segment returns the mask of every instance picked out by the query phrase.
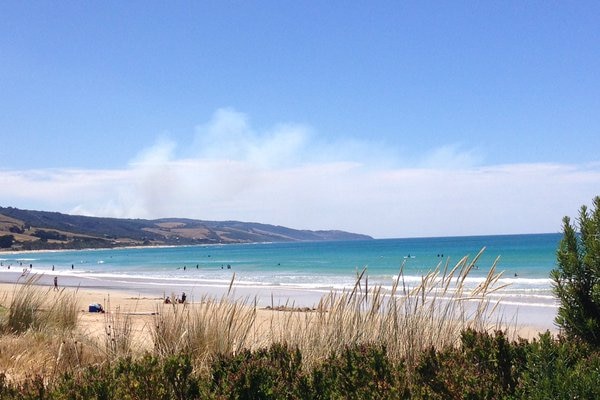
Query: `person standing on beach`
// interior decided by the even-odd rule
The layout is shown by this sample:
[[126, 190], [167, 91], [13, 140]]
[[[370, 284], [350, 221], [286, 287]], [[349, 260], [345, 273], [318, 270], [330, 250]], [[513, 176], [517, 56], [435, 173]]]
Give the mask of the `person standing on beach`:
[[58, 290], [57, 276], [55, 276], [54, 279], [54, 290], [58, 291], [59, 289]]

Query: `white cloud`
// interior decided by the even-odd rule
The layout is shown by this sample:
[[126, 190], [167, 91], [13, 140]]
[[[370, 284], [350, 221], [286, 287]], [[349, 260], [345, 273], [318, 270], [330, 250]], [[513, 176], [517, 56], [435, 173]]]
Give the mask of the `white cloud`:
[[[0, 200], [3, 205], [104, 216], [150, 218], [173, 216], [218, 220], [232, 219], [278, 224], [301, 229], [342, 229], [385, 237], [431, 236], [559, 231], [562, 215], [575, 215], [581, 203], [589, 203], [600, 187], [600, 165], [523, 164], [482, 166], [479, 153], [452, 146], [434, 150], [423, 158], [419, 167], [382, 166], [376, 162], [380, 158], [374, 147], [367, 144], [373, 163], [356, 154], [356, 140], [348, 148], [341, 143], [319, 143], [310, 128], [293, 124], [279, 125], [263, 132], [253, 130], [244, 114], [227, 109], [218, 111], [209, 123], [197, 128], [195, 142], [189, 146], [162, 137], [147, 149], [143, 149], [127, 168], [120, 170], [78, 170], [0, 171]], [[345, 157], [324, 158], [323, 148], [334, 148]]]
[[464, 168], [471, 168], [482, 163], [483, 157], [477, 150], [473, 149], [464, 150], [458, 144], [454, 144], [450, 145], [445, 145], [432, 150], [419, 162], [425, 168], [451, 169]]

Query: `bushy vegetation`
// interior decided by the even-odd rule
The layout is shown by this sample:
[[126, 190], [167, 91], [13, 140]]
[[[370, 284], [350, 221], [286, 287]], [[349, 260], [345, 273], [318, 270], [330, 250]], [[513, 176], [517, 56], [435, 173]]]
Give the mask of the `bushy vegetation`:
[[596, 347], [600, 347], [600, 197], [595, 197], [593, 201], [593, 208], [590, 212], [585, 205], [581, 207], [578, 221], [579, 235], [567, 216], [563, 218], [563, 236], [557, 253], [558, 267], [552, 271], [551, 277], [554, 283], [554, 291], [560, 302], [560, 306], [556, 320], [557, 323], [569, 337], [577, 337]]
[[11, 248], [12, 244], [13, 246], [14, 239], [14, 235], [4, 235], [0, 236], [0, 248]]
[[54, 240], [65, 241], [67, 240], [67, 236], [58, 232], [54, 231], [50, 231], [38, 229], [30, 235], [40, 238], [43, 241]]
[[467, 330], [462, 333], [460, 346], [424, 352], [419, 358], [416, 373], [410, 373], [402, 360], [393, 362], [384, 347], [376, 344], [349, 347], [340, 352], [331, 352], [320, 364], [304, 369], [300, 350], [280, 344], [254, 351], [244, 350], [237, 354], [219, 354], [210, 364], [209, 369], [202, 371], [194, 370], [190, 355], [182, 354], [163, 357], [147, 355], [137, 359], [129, 357], [60, 375], [49, 383], [40, 376], [31, 376], [17, 384], [8, 382], [0, 373], [0, 399], [292, 399], [397, 399], [404, 398], [427, 399], [547, 399], [600, 398], [600, 354], [584, 344], [566, 339], [556, 339], [547, 333], [532, 341], [508, 341], [502, 332], [490, 334]]

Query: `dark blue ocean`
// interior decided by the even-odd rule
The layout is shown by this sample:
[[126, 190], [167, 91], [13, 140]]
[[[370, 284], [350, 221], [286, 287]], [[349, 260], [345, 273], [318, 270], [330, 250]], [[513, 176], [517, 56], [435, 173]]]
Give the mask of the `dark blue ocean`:
[[154, 248], [140, 248], [0, 254], [1, 272], [11, 265], [13, 270], [33, 265], [31, 271], [55, 275], [113, 281], [126, 286], [128, 281], [147, 281], [154, 285], [210, 286], [221, 287], [228, 286], [235, 272], [235, 287], [255, 288], [263, 291], [269, 288], [310, 290], [323, 292], [353, 287], [358, 272], [366, 268], [370, 284], [390, 287], [403, 264], [405, 282], [417, 284], [423, 275], [440, 265], [453, 267], [464, 255], [472, 258], [484, 247], [484, 253], [465, 282], [473, 287], [483, 280], [496, 260], [497, 271], [504, 271], [500, 284], [511, 284], [504, 292], [515, 302], [552, 304], [550, 272], [556, 265], [556, 252], [561, 234], [519, 235], [392, 239], [356, 241], [239, 244]]

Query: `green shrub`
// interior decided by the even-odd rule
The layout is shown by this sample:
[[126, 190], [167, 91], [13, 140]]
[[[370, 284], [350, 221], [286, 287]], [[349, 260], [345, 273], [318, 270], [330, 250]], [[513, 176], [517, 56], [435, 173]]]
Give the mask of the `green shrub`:
[[339, 354], [332, 354], [320, 364], [308, 371], [302, 370], [302, 358], [298, 349], [290, 349], [284, 345], [276, 344], [268, 348], [253, 352], [245, 351], [233, 356], [220, 355], [213, 363], [211, 370], [212, 374], [211, 391], [213, 395], [236, 399], [394, 399], [408, 397], [409, 393], [404, 365], [396, 366], [392, 365], [390, 358], [383, 347], [375, 345], [360, 345], [348, 347]]
[[198, 379], [192, 375], [192, 368], [188, 357], [182, 355], [169, 357], [163, 360], [147, 355], [139, 360], [134, 360], [129, 357], [120, 359], [114, 364], [101, 367], [90, 367], [77, 374], [65, 374], [54, 386], [52, 399], [93, 400], [107, 400], [111, 399], [128, 400], [140, 399], [167, 400], [200, 399]]
[[515, 391], [525, 355], [524, 342], [516, 343], [510, 343], [500, 330], [493, 335], [467, 330], [461, 334], [461, 348], [448, 348], [438, 351], [432, 348], [423, 355], [416, 369], [416, 374], [412, 382], [412, 390], [415, 395], [425, 398], [437, 399], [458, 398], [487, 399], [500, 399], [512, 395]]
[[118, 383], [112, 379], [110, 368], [109, 366], [99, 367], [91, 366], [77, 373], [65, 373], [54, 383], [52, 399], [87, 400], [85, 399], [96, 400], [108, 400], [114, 398], [115, 388]]
[[562, 328], [568, 337], [578, 337], [595, 346], [600, 348], [600, 195], [593, 200], [594, 206], [590, 213], [585, 205], [581, 207], [579, 218], [579, 228], [580, 232], [579, 237], [568, 217], [563, 217], [563, 238], [560, 243], [557, 253], [558, 267], [552, 271], [551, 276], [554, 286], [554, 292], [560, 301], [560, 305], [556, 319], [556, 323]]
[[175, 399], [180, 400], [200, 398], [200, 393], [199, 385], [197, 379], [192, 376], [193, 369], [191, 363], [190, 357], [185, 355], [177, 355], [179, 356], [170, 357], [165, 360], [163, 367], [163, 374], [169, 384], [170, 392], [173, 393]]
[[7, 383], [5, 374], [3, 372], [0, 376], [0, 399], [5, 400], [40, 400], [51, 399], [51, 398], [45, 386], [43, 377], [39, 375], [29, 376], [21, 383], [17, 385], [12, 385]]
[[205, 370], [199, 373], [192, 368], [190, 354], [162, 357], [147, 355], [137, 359], [127, 357], [108, 363], [66, 372], [50, 381], [39, 375], [32, 375], [18, 382], [9, 382], [4, 374], [0, 374], [0, 399], [97, 400], [124, 400], [143, 399], [162, 400], [203, 399], [399, 399], [595, 399], [600, 397], [600, 352], [587, 343], [565, 337], [556, 339], [547, 333], [532, 341], [509, 342], [501, 331], [491, 334], [467, 330], [462, 333], [460, 346], [438, 350], [432, 347], [421, 355], [414, 370], [408, 369], [404, 361], [393, 361], [385, 347], [377, 344], [354, 345], [328, 355], [319, 363], [307, 368], [299, 349], [280, 344], [258, 350], [217, 355]]
[[301, 356], [298, 350], [291, 350], [286, 345], [276, 344], [267, 349], [261, 349], [254, 352], [245, 350], [236, 355], [219, 355], [211, 366], [212, 375], [211, 390], [215, 395], [236, 399], [294, 399], [307, 398], [307, 386], [306, 378], [301, 369]]
[[560, 338], [556, 340], [547, 333], [540, 336], [539, 340], [535, 340], [527, 346], [526, 363], [523, 373], [520, 379], [516, 398], [531, 399], [600, 399], [600, 354], [581, 341]]
[[347, 348], [339, 355], [335, 354], [330, 355], [322, 365], [314, 368], [311, 375], [311, 384], [315, 399], [390, 399], [407, 398], [409, 395], [405, 368], [403, 364], [393, 365], [384, 347], [375, 345], [359, 345]]

